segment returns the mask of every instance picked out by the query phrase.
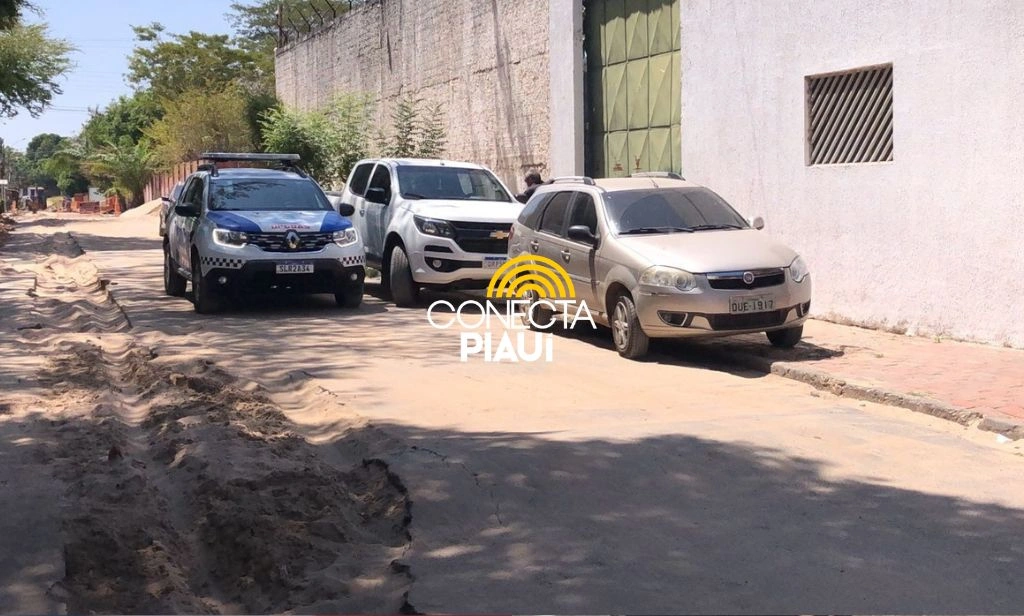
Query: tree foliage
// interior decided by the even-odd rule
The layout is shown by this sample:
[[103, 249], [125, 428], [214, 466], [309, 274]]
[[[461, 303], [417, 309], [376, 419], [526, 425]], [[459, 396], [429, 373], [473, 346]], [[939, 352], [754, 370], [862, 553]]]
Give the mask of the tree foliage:
[[133, 27], [138, 43], [129, 58], [128, 82], [138, 89], [150, 89], [157, 98], [173, 100], [190, 91], [221, 91], [231, 83], [269, 90], [272, 74], [268, 70], [267, 59], [261, 54], [240, 44], [230, 36], [206, 34], [192, 31], [186, 34], [167, 34], [162, 24], [154, 23], [148, 26]]
[[54, 180], [55, 184], [62, 194], [70, 196], [88, 191], [89, 181], [82, 171], [84, 156], [84, 150], [77, 139], [64, 139], [57, 150], [47, 158], [40, 162], [40, 169]]
[[440, 104], [423, 110], [423, 100], [405, 97], [398, 101], [391, 115], [392, 124], [390, 134], [380, 133], [378, 137], [378, 146], [383, 156], [399, 158], [436, 158], [442, 156], [447, 140], [443, 109]]
[[278, 34], [278, 11], [280, 6], [285, 27], [289, 27], [290, 23], [307, 27], [320, 25], [321, 21], [331, 19], [348, 11], [351, 5], [365, 4], [365, 0], [277, 0], [250, 0], [232, 2], [229, 17], [236, 32], [242, 37], [266, 45], [272, 50]]
[[321, 183], [328, 186], [345, 181], [352, 167], [360, 159], [366, 156], [368, 145], [366, 137], [369, 125], [370, 107], [366, 97], [348, 95], [338, 97], [325, 109], [307, 112], [284, 108], [273, 108], [264, 115], [262, 123], [265, 149], [269, 151], [299, 154], [307, 172]]
[[157, 165], [153, 153], [144, 140], [136, 143], [124, 138], [120, 143], [111, 143], [101, 148], [84, 161], [83, 167], [89, 176], [108, 183], [113, 191], [125, 198], [131, 208], [142, 204], [145, 188], [157, 169]]
[[154, 144], [155, 160], [163, 166], [196, 159], [205, 151], [225, 151], [246, 152], [254, 149], [253, 132], [248, 120], [246, 100], [238, 88], [233, 86], [214, 92], [202, 90], [187, 91], [175, 99], [164, 101], [164, 116], [145, 131]]
[[[54, 96], [63, 93], [58, 80], [71, 66], [69, 55], [73, 48], [66, 41], [48, 37], [46, 27], [40, 24], [25, 25], [15, 21], [8, 27], [0, 29], [0, 116], [13, 117], [22, 109], [26, 110], [34, 117], [42, 113], [51, 102]], [[5, 13], [0, 19], [10, 22], [10, 18]]]
[[99, 146], [109, 143], [117, 143], [123, 138], [128, 138], [134, 143], [143, 138], [146, 129], [163, 116], [163, 109], [156, 97], [147, 89], [128, 96], [122, 96], [100, 111], [93, 112], [82, 128], [81, 135], [84, 147]]

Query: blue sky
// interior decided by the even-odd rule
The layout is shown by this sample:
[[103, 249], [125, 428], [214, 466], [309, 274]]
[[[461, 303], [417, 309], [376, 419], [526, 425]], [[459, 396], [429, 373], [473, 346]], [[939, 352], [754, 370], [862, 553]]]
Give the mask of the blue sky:
[[34, 0], [34, 4], [43, 10], [41, 18], [29, 14], [29, 21], [44, 21], [49, 24], [51, 35], [67, 39], [79, 50], [71, 55], [76, 67], [61, 80], [64, 94], [54, 98], [53, 108], [34, 120], [26, 111], [11, 119], [0, 119], [0, 135], [8, 146], [23, 150], [32, 137], [42, 132], [52, 132], [67, 136], [75, 135], [88, 117], [87, 107], [102, 107], [120, 95], [132, 91], [124, 82], [124, 75], [127, 71], [127, 57], [133, 46], [131, 26], [148, 24], [157, 21], [165, 25], [168, 31], [174, 33], [192, 30], [213, 33], [225, 33], [231, 30], [226, 15], [232, 0]]

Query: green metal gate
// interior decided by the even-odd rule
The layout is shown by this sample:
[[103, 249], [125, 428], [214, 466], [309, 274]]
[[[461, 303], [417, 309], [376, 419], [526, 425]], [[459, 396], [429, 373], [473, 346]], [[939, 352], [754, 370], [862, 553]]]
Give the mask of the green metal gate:
[[587, 73], [585, 92], [586, 110], [586, 172], [593, 177], [625, 177], [637, 171], [681, 171], [680, 118], [681, 114], [680, 17], [679, 0], [588, 0], [585, 4], [585, 46]]

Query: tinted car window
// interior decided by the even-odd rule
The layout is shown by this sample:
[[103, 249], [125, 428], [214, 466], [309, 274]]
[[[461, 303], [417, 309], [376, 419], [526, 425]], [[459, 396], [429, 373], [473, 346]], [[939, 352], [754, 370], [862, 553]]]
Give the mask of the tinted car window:
[[185, 185], [184, 181], [177, 183], [172, 190], [169, 197], [172, 202], [176, 201], [182, 193]]
[[610, 193], [605, 196], [608, 218], [618, 233], [670, 231], [674, 229], [686, 229], [701, 227], [747, 228], [748, 224], [733, 208], [714, 192], [702, 187], [634, 190]]
[[564, 225], [570, 201], [573, 194], [572, 192], [561, 192], [552, 198], [549, 204], [545, 209], [542, 218], [540, 230], [557, 235], [561, 235]]
[[385, 165], [378, 165], [374, 172], [368, 188], [380, 188], [384, 189], [386, 199], [390, 201], [391, 193], [391, 177], [390, 172]]
[[597, 216], [595, 204], [591, 195], [586, 193], [577, 193], [577, 197], [574, 203], [573, 209], [569, 224], [570, 227], [580, 225], [588, 227], [593, 235], [597, 235]]
[[352, 172], [349, 181], [349, 187], [352, 193], [361, 196], [363, 195], [367, 186], [374, 163], [364, 163], [356, 167]]
[[518, 222], [533, 230], [537, 229], [539, 225], [541, 217], [545, 207], [556, 193], [544, 193], [546, 194], [535, 195], [528, 201], [521, 213]]
[[481, 200], [511, 202], [511, 198], [494, 175], [482, 169], [451, 167], [402, 165], [396, 170], [403, 197], [409, 199]]
[[197, 206], [197, 207], [202, 205], [203, 182], [200, 177], [194, 177], [186, 187], [182, 201], [182, 203]]
[[309, 211], [334, 210], [324, 194], [314, 182], [308, 180], [292, 179], [238, 178], [219, 178], [211, 181], [210, 210], [259, 211], [257, 210], [290, 211]]

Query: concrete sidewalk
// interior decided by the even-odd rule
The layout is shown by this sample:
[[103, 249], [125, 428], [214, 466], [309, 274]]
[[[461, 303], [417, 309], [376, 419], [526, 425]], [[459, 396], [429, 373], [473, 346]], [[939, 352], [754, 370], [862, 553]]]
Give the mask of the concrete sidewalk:
[[819, 321], [809, 321], [805, 327], [803, 342], [794, 350], [780, 350], [767, 345], [763, 335], [718, 339], [706, 343], [708, 350], [723, 358], [749, 367], [805, 382], [839, 395], [904, 407], [995, 432], [1014, 439], [1024, 439], [1024, 351], [956, 341], [906, 336]]

